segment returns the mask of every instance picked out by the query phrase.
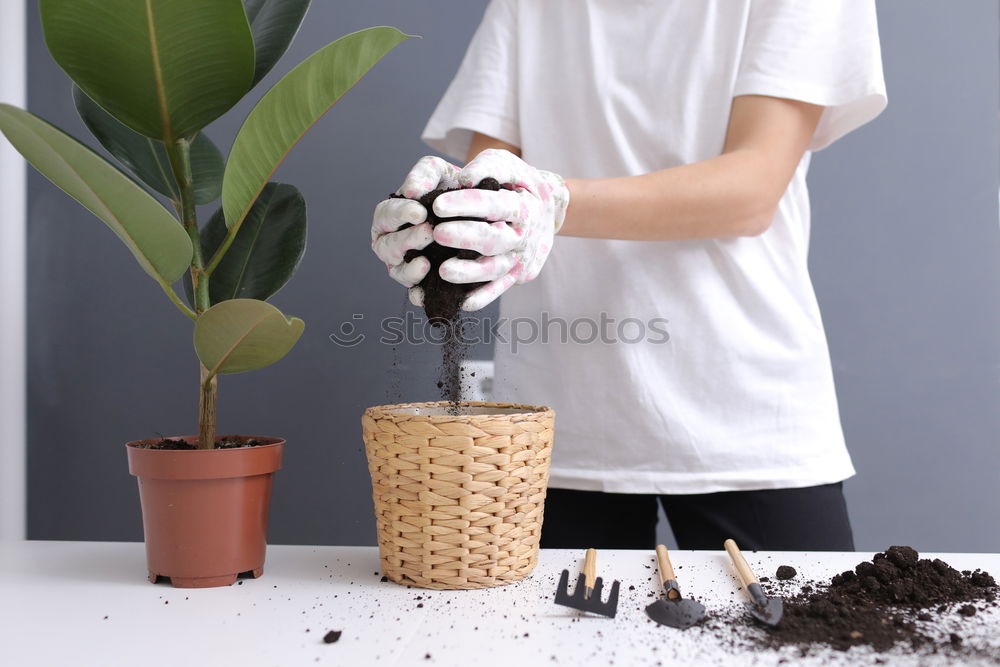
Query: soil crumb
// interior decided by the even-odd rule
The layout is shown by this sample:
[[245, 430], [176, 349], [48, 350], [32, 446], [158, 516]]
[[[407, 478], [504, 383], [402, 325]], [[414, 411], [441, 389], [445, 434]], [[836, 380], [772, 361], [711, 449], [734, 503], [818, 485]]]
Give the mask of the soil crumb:
[[324, 643], [329, 644], [337, 642], [340, 638], [342, 634], [342, 631], [336, 630], [331, 630], [324, 635], [323, 640]]
[[793, 567], [786, 565], [782, 565], [777, 568], [775, 577], [780, 580], [789, 580], [793, 578], [797, 575], [797, 571]]

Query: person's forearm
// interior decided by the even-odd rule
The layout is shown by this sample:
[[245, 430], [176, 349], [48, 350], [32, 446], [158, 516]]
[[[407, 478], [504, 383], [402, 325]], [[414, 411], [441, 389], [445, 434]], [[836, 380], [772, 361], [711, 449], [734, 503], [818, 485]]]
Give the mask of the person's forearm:
[[[560, 234], [570, 236], [628, 240], [679, 240], [751, 236], [763, 233], [773, 221], [778, 203], [788, 186], [820, 119], [822, 107], [792, 100], [762, 96], [747, 95], [734, 98], [725, 145], [720, 156], [702, 161], [641, 175], [606, 179], [567, 179], [569, 206]], [[504, 148], [519, 153], [518, 148], [477, 133], [470, 146], [470, 158], [487, 148]]]
[[571, 203], [560, 235], [628, 240], [683, 240], [757, 235], [767, 229], [773, 219], [778, 202], [787, 184], [782, 174], [774, 174], [765, 158], [753, 150], [739, 150], [704, 161], [637, 176], [603, 179], [567, 179]]

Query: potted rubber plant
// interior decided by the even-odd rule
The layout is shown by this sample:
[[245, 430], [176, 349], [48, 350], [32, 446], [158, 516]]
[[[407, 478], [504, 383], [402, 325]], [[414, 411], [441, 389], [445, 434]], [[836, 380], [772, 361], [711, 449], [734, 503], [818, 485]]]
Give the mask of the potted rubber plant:
[[[73, 99], [86, 126], [123, 170], [76, 139], [26, 110], [0, 103], [0, 131], [32, 166], [103, 221], [120, 239], [175, 309], [193, 323], [193, 343], [201, 371], [198, 380], [199, 422], [196, 436], [126, 443], [130, 472], [138, 478], [150, 581], [169, 576], [174, 586], [199, 587], [232, 584], [241, 572], [262, 573], [272, 474], [280, 467], [284, 441], [279, 438], [216, 436], [217, 377], [266, 367], [282, 358], [303, 334], [304, 324], [267, 302], [291, 278], [305, 249], [306, 203], [295, 186], [270, 181], [271, 176], [307, 130], [380, 59], [410, 36], [392, 27], [375, 27], [349, 34], [317, 50], [274, 84], [249, 111], [226, 159], [202, 130], [248, 95], [286, 51], [303, 20], [310, 0], [39, 0], [41, 21], [48, 51], [74, 83]], [[203, 225], [196, 208], [222, 199], [217, 211]]]

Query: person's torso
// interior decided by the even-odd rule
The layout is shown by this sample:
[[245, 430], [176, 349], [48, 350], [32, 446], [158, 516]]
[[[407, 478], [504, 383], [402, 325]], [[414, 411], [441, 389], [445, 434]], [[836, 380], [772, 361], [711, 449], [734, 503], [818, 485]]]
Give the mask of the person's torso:
[[[810, 458], [809, 444], [792, 441], [827, 431], [826, 446], [843, 448], [825, 336], [807, 270], [809, 211], [805, 179], [809, 158], [806, 154], [781, 202], [771, 228], [759, 237], [673, 242], [635, 242], [559, 237], [539, 279], [509, 291], [502, 299], [501, 317], [548, 323], [547, 338], [512, 349], [509, 343], [496, 346], [500, 397], [554, 404], [566, 446], [554, 459], [557, 466], [597, 470], [669, 470], [681, 473], [778, 467], [789, 457]], [[750, 4], [749, 0], [650, 1], [578, 0], [516, 1], [518, 118], [523, 156], [528, 163], [566, 176], [596, 178], [635, 175], [713, 158], [723, 150]], [[604, 329], [592, 342], [591, 331]]]

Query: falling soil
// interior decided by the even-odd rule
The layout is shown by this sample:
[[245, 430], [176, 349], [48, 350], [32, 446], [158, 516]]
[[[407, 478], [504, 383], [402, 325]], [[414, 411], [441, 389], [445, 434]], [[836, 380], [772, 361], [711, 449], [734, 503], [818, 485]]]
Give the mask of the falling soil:
[[340, 639], [342, 635], [342, 631], [337, 631], [331, 630], [326, 633], [323, 638], [323, 642], [327, 644], [335, 643]]
[[[450, 283], [440, 277], [439, 268], [445, 260], [455, 257], [466, 260], [473, 260], [482, 256], [473, 250], [450, 248], [433, 242], [422, 250], [409, 250], [403, 258], [408, 262], [419, 256], [425, 256], [430, 262], [430, 269], [425, 277], [419, 284], [424, 294], [424, 309], [430, 323], [438, 332], [438, 339], [442, 341], [442, 362], [437, 386], [441, 393], [441, 398], [451, 404], [451, 412], [457, 414], [463, 391], [463, 386], [461, 369], [469, 350], [462, 328], [466, 323], [466, 319], [460, 316], [462, 303], [470, 292], [487, 283], [481, 282], [461, 284]], [[460, 220], [474, 220], [488, 222], [484, 219], [458, 217], [440, 218], [433, 212], [433, 204], [437, 197], [454, 189], [437, 189], [422, 196], [419, 201], [427, 209], [427, 220], [432, 227], [444, 222]], [[474, 188], [483, 190], [498, 191], [503, 186], [494, 178], [485, 178]], [[399, 229], [404, 229], [412, 225], [404, 225]], [[390, 195], [395, 198], [402, 195]]]
[[[140, 449], [165, 450], [196, 450], [198, 447], [182, 440], [165, 438], [158, 441], [148, 441], [134, 445]], [[232, 449], [250, 447], [264, 446], [270, 444], [253, 438], [235, 437], [227, 437], [216, 440], [215, 449]]]
[[789, 580], [793, 578], [797, 575], [797, 571], [793, 567], [786, 565], [782, 565], [777, 568], [775, 577], [780, 580]]
[[894, 546], [870, 560], [861, 562], [853, 569], [834, 576], [828, 585], [805, 586], [799, 594], [785, 600], [783, 618], [776, 628], [768, 628], [761, 641], [767, 647], [827, 645], [838, 650], [846, 650], [854, 646], [867, 645], [882, 653], [902, 643], [916, 649], [935, 651], [943, 645], [958, 646], [963, 641], [960, 635], [950, 632], [943, 641], [940, 632], [934, 632], [937, 621], [959, 614], [966, 618], [975, 614], [977, 609], [997, 604], [997, 586], [992, 576], [979, 570], [959, 572], [940, 559], [920, 559], [916, 550], [906, 546]]

